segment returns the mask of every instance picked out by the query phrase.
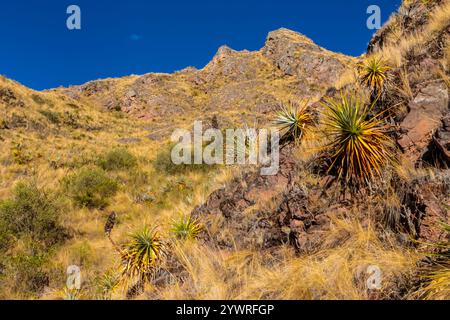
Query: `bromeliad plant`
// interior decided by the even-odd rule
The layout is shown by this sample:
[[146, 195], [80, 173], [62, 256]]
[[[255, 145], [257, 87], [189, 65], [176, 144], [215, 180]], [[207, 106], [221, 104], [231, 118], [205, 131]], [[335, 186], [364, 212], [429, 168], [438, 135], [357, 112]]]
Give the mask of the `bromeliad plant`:
[[282, 105], [280, 110], [278, 111], [274, 120], [274, 124], [279, 127], [282, 134], [282, 140], [287, 141], [293, 141], [298, 143], [311, 128], [314, 124], [314, 118], [308, 107], [307, 102], [303, 102], [298, 105], [294, 103], [290, 102], [288, 106]]
[[389, 82], [388, 71], [391, 69], [383, 59], [379, 57], [370, 57], [358, 66], [359, 71], [359, 75], [360, 81], [363, 85], [372, 90], [373, 97], [379, 97], [384, 91], [386, 86]]
[[[116, 223], [116, 213], [112, 212], [109, 216], [104, 227], [105, 233], [111, 242], [114, 248], [120, 255], [122, 262], [121, 280], [123, 280], [127, 285], [129, 280], [135, 280], [134, 284], [128, 288], [127, 297], [131, 298], [141, 293], [146, 282], [151, 280], [162, 263], [163, 258], [167, 255], [168, 249], [165, 241], [163, 241], [156, 229], [150, 229], [146, 227], [141, 230], [131, 234], [129, 242], [123, 246], [116, 245], [111, 236], [111, 233]], [[106, 293], [116, 286], [115, 279], [105, 278], [104, 287], [108, 289]]]
[[393, 144], [390, 138], [386, 133], [387, 127], [379, 117], [381, 115], [370, 116], [371, 107], [363, 105], [358, 99], [342, 96], [341, 100], [328, 100], [323, 104], [326, 109], [324, 124], [325, 131], [331, 140], [325, 147], [325, 151], [329, 156], [330, 164], [327, 172], [335, 171], [339, 180], [343, 183], [345, 187], [355, 187], [365, 185], [369, 185], [374, 178], [381, 176], [383, 167], [387, 166], [392, 160], [391, 148]]
[[192, 239], [190, 240], [196, 239], [203, 229], [203, 226], [195, 219], [190, 216], [186, 217], [181, 215], [178, 220], [174, 220], [172, 224], [172, 228], [171, 230], [177, 239], [186, 240]]
[[144, 281], [149, 279], [166, 253], [166, 246], [156, 230], [145, 227], [144, 229], [131, 235], [131, 239], [121, 252], [122, 261], [124, 265], [122, 275], [128, 278], [139, 278], [140, 281]]

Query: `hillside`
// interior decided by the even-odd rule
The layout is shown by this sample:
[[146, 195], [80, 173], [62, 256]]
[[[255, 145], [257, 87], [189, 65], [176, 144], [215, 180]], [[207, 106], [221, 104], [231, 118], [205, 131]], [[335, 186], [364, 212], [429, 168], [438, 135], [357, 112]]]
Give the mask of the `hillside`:
[[[367, 54], [357, 58], [328, 51], [301, 34], [285, 29], [270, 32], [263, 47], [257, 51], [237, 51], [223, 45], [203, 69], [188, 68], [172, 74], [149, 74], [91, 81], [83, 85], [37, 92], [4, 77], [0, 82], [0, 298], [53, 299], [444, 299], [450, 299], [448, 257], [442, 248], [448, 248], [449, 235], [442, 224], [450, 224], [450, 2], [442, 0], [426, 1], [407, 0], [370, 42]], [[273, 176], [260, 176], [258, 166], [175, 166], [170, 159], [170, 136], [175, 128], [191, 128], [194, 120], [203, 120], [211, 127], [272, 126], [280, 107], [303, 100], [314, 117], [315, 127], [297, 143], [288, 143], [281, 148], [279, 172]], [[345, 96], [357, 97], [362, 104], [371, 106], [364, 120], [378, 119], [391, 143], [388, 150], [393, 160], [368, 183], [347, 183], [332, 166], [333, 153], [325, 151], [332, 137], [326, 130], [327, 103]], [[130, 262], [128, 249], [151, 235], [157, 240], [158, 265], [145, 266], [153, 271], [147, 274]], [[387, 65], [381, 73], [386, 76], [382, 90], [373, 91], [361, 81], [361, 66], [374, 57]], [[79, 266], [83, 285], [77, 290], [66, 287], [66, 270], [69, 265]], [[374, 266], [382, 272], [382, 281], [377, 289], [367, 288], [368, 268]]]
[[261, 50], [253, 52], [245, 51], [236, 51], [226, 46], [221, 46], [210, 62], [201, 71], [191, 67], [172, 74], [149, 74], [124, 78], [93, 81], [81, 86], [55, 90], [70, 97], [98, 105], [110, 110], [119, 110], [138, 118], [156, 121], [168, 117], [177, 118], [181, 115], [191, 118], [186, 120], [199, 119], [205, 116], [226, 112], [222, 119], [226, 123], [235, 123], [242, 120], [247, 121], [261, 118], [275, 110], [280, 100], [320, 97], [345, 69], [354, 63], [355, 59], [323, 49], [301, 34], [285, 29], [281, 29], [269, 33], [266, 43]]

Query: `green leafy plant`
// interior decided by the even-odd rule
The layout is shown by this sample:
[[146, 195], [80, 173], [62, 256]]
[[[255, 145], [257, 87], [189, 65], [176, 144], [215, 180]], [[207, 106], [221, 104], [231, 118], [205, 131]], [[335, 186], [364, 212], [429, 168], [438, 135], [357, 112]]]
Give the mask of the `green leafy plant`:
[[10, 279], [11, 283], [10, 284], [13, 290], [20, 293], [24, 297], [35, 297], [44, 290], [45, 287], [49, 285], [49, 270], [48, 266], [50, 257], [48, 253], [44, 252], [36, 252], [32, 253], [20, 251], [12, 255], [7, 255], [3, 262], [3, 275], [0, 276], [7, 275]]
[[99, 208], [103, 208], [108, 205], [108, 198], [114, 196], [118, 189], [118, 183], [107, 175], [104, 170], [96, 167], [83, 167], [77, 172], [65, 179], [65, 186], [68, 194], [75, 202], [79, 207]]
[[100, 294], [102, 299], [109, 300], [110, 300], [113, 293], [119, 286], [120, 284], [120, 275], [114, 272], [110, 271], [108, 271], [99, 278], [98, 283]]
[[288, 106], [281, 105], [281, 109], [277, 113], [274, 122], [280, 129], [284, 138], [288, 140], [297, 142], [301, 140], [303, 137], [314, 124], [314, 118], [308, 107], [307, 103], [305, 101], [299, 105], [291, 102]]
[[119, 148], [111, 150], [104, 155], [100, 157], [98, 161], [98, 165], [107, 171], [124, 170], [130, 169], [136, 167], [137, 163], [136, 157], [127, 150], [123, 148]]
[[391, 149], [394, 143], [386, 133], [387, 127], [379, 117], [379, 115], [371, 116], [369, 115], [371, 107], [365, 106], [357, 99], [342, 96], [341, 100], [335, 100], [329, 99], [323, 104], [326, 109], [324, 124], [325, 131], [330, 138], [330, 142], [325, 146], [325, 150], [331, 163], [329, 167], [328, 172], [335, 170], [339, 179], [344, 182], [345, 186], [365, 185], [369, 184], [376, 176], [381, 176], [383, 167], [387, 166], [392, 160], [392, 156]]
[[45, 248], [61, 242], [67, 237], [67, 233], [60, 223], [61, 210], [55, 199], [47, 195], [45, 191], [39, 188], [34, 183], [20, 182], [15, 186], [12, 198], [0, 202], [0, 231], [2, 231], [0, 238], [0, 247], [5, 247], [12, 238], [24, 238], [29, 239], [44, 246]]
[[195, 219], [190, 216], [180, 216], [179, 220], [173, 220], [171, 231], [175, 236], [176, 238], [185, 240], [188, 239], [196, 239], [203, 229], [203, 226], [199, 223], [197, 219]]

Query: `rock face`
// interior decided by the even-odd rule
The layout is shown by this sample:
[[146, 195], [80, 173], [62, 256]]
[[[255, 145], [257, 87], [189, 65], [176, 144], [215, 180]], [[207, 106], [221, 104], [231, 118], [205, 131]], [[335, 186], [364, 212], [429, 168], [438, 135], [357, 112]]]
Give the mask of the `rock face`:
[[442, 125], [437, 131], [433, 140], [435, 146], [439, 152], [442, 157], [442, 161], [441, 165], [446, 168], [450, 168], [450, 115], [447, 115], [442, 121]]
[[[445, 123], [450, 113], [449, 104], [449, 89], [448, 80], [450, 76], [448, 47], [450, 42], [450, 18], [446, 20], [442, 12], [449, 10], [438, 6], [448, 6], [448, 1], [442, 0], [426, 1], [413, 0], [403, 3], [398, 12], [392, 16], [388, 24], [378, 31], [370, 42], [368, 51], [374, 53], [381, 52], [385, 46], [395, 46], [401, 40], [416, 34], [421, 36], [424, 40], [418, 45], [412, 46], [402, 53], [402, 65], [395, 68], [392, 74], [393, 84], [386, 94], [389, 101], [385, 101], [386, 106], [405, 106], [399, 111], [395, 111], [395, 121], [400, 129], [397, 133], [398, 144], [409, 160], [419, 166], [425, 164], [441, 167], [448, 167], [448, 143]], [[402, 87], [411, 92], [407, 98], [401, 96]], [[435, 16], [433, 22], [429, 21], [431, 16]], [[427, 26], [431, 23], [431, 27]]]
[[[264, 212], [257, 210], [253, 212], [255, 205], [263, 200], [272, 199], [276, 200], [288, 186], [290, 181], [290, 174], [294, 169], [294, 162], [289, 150], [285, 149], [280, 156], [280, 171], [274, 176], [260, 176], [259, 171], [245, 173], [240, 179], [236, 179], [225, 188], [217, 190], [210, 195], [205, 203], [194, 209], [191, 215], [202, 220], [208, 227], [208, 232], [203, 235], [206, 240], [211, 241], [224, 248], [231, 248], [236, 245], [242, 248], [253, 246], [266, 248], [283, 242], [283, 235], [277, 221], [271, 217], [267, 217]], [[211, 224], [219, 222], [219, 227], [216, 233], [212, 231]], [[228, 237], [232, 234], [236, 236], [232, 238]], [[230, 234], [227, 230], [233, 229]]]
[[[192, 215], [202, 221], [207, 227], [202, 237], [208, 242], [223, 248], [239, 248], [244, 249], [257, 248], [266, 249], [286, 243], [290, 243], [300, 252], [308, 252], [320, 243], [322, 234], [328, 228], [330, 219], [327, 206], [310, 206], [311, 199], [318, 198], [322, 191], [319, 187], [309, 194], [296, 182], [298, 170], [293, 156], [291, 147], [287, 147], [280, 153], [280, 170], [276, 176], [262, 176], [257, 172], [247, 172], [240, 179], [236, 179], [226, 187], [215, 191], [208, 198], [206, 202], [193, 210]], [[258, 204], [271, 202], [276, 207], [269, 209], [259, 207]]]
[[[367, 51], [370, 53], [375, 52], [386, 45], [397, 43], [401, 38], [414, 32], [418, 33], [423, 30], [423, 26], [429, 21], [429, 12], [436, 7], [442, 5], [446, 0], [419, 1], [415, 0], [412, 0], [407, 2], [405, 1], [398, 11], [391, 17], [390, 21], [379, 30], [378, 30], [369, 43]], [[398, 31], [402, 29], [402, 33]]]
[[449, 98], [448, 89], [444, 82], [440, 82], [430, 83], [421, 89], [409, 106], [410, 111], [401, 124], [401, 128], [405, 133], [402, 138], [398, 141], [400, 146], [410, 159], [415, 162], [421, 158], [427, 150], [427, 146], [432, 142], [434, 133], [443, 125], [441, 121], [449, 112]]
[[297, 77], [312, 82], [318, 82], [330, 87], [345, 68], [345, 63], [349, 61], [343, 57], [328, 51], [318, 46], [308, 38], [302, 35], [287, 29], [280, 29], [269, 33], [266, 43], [261, 53], [272, 61], [284, 74]]

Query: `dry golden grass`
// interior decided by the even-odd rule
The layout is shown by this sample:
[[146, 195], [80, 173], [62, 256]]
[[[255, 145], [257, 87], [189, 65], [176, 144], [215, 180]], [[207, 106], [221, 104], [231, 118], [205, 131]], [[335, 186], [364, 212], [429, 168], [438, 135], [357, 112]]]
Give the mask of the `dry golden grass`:
[[433, 38], [434, 35], [442, 30], [449, 25], [450, 7], [450, 2], [445, 2], [444, 4], [433, 9], [429, 14], [429, 18], [428, 22], [425, 26], [423, 31], [419, 32], [413, 32], [412, 34], [401, 37], [398, 41], [390, 43], [382, 47], [380, 51], [376, 53], [379, 54], [386, 58], [392, 66], [401, 67], [404, 63], [404, 58], [406, 53], [412, 50], [420, 51], [420, 48], [423, 47], [428, 40]]
[[429, 275], [423, 278], [427, 281], [426, 285], [417, 292], [414, 293], [411, 298], [420, 298], [428, 300], [450, 300], [450, 266], [446, 265], [440, 268], [440, 269], [433, 272]]
[[[367, 266], [377, 265], [382, 272], [382, 287], [379, 295], [389, 295], [391, 286], [397, 283], [397, 277], [411, 273], [415, 266], [415, 262], [419, 255], [413, 251], [409, 251], [391, 244], [380, 242], [372, 226], [364, 227], [355, 220], [336, 219], [326, 239], [326, 243], [342, 243], [310, 255], [297, 256], [290, 247], [280, 247], [276, 254], [252, 251], [224, 251], [194, 243], [178, 244], [173, 251], [189, 277], [183, 281], [178, 281], [163, 288], [148, 288], [147, 297], [167, 299], [366, 299], [370, 296], [365, 285]], [[344, 243], [342, 241], [342, 234], [346, 235]]]
[[[224, 186], [247, 168], [228, 167], [206, 172], [188, 172], [178, 175], [169, 175], [156, 170], [152, 162], [166, 141], [150, 141], [148, 126], [159, 130], [176, 126], [188, 128], [204, 111], [199, 109], [165, 123], [133, 119], [123, 115], [98, 108], [95, 101], [83, 98], [79, 101], [72, 100], [57, 90], [39, 93], [4, 78], [0, 78], [1, 86], [13, 90], [25, 104], [26, 108], [7, 108], [0, 103], [0, 122], [16, 114], [27, 123], [22, 127], [0, 131], [2, 150], [0, 157], [0, 200], [10, 197], [14, 183], [23, 179], [35, 179], [39, 185], [52, 192], [58, 192], [64, 203], [65, 212], [61, 223], [71, 231], [73, 236], [55, 250], [47, 269], [51, 277], [49, 285], [40, 296], [25, 295], [15, 290], [14, 275], [1, 280], [0, 298], [66, 299], [69, 293], [65, 288], [67, 266], [75, 264], [81, 266], [83, 285], [77, 299], [105, 298], [124, 299], [126, 291], [125, 284], [113, 285], [112, 279], [120, 271], [120, 258], [104, 234], [104, 224], [109, 213], [114, 210], [119, 218], [111, 235], [118, 244], [125, 244], [129, 239], [129, 234], [145, 225], [151, 227], [158, 226], [163, 238], [174, 240], [171, 232], [172, 220], [181, 214], [186, 215], [197, 205], [205, 202], [210, 192]], [[354, 211], [350, 217], [333, 217], [331, 227], [314, 253], [297, 255], [291, 247], [282, 246], [273, 251], [253, 250], [223, 250], [199, 241], [173, 241], [171, 254], [184, 271], [182, 280], [173, 275], [172, 281], [163, 286], [147, 285], [145, 293], [139, 298], [182, 299], [366, 299], [370, 297], [365, 284], [367, 266], [376, 265], [382, 272], [382, 288], [378, 293], [378, 297], [388, 297], [392, 288], [398, 285], [400, 276], [412, 273], [421, 254], [379, 238], [379, 232], [369, 223], [362, 224], [358, 219], [359, 212]], [[121, 145], [120, 139], [139, 138], [125, 145], [138, 160], [138, 166], [129, 172], [113, 172], [107, 173], [119, 181], [120, 189], [104, 210], [75, 207], [61, 189], [61, 180], [101, 154]], [[446, 4], [430, 13], [430, 20], [423, 33], [401, 37], [402, 29], [395, 29], [389, 39], [396, 44], [387, 46], [377, 53], [388, 59], [393, 66], [403, 66], [405, 54], [411, 50], [419, 50], [430, 37], [448, 23], [450, 4]], [[255, 100], [269, 93], [281, 101], [297, 99], [290, 88], [298, 85], [295, 79], [274, 77], [266, 68], [257, 71], [265, 80], [255, 92]], [[314, 159], [326, 139], [320, 129], [305, 138], [294, 155], [299, 163], [306, 163]], [[448, 299], [448, 272], [435, 275], [422, 297]], [[49, 123], [41, 112], [45, 110], [63, 115], [67, 112], [76, 113], [81, 124], [80, 128]], [[407, 182], [419, 176], [433, 176], [428, 169], [415, 169], [413, 165], [401, 160], [396, 169], [397, 174]], [[186, 80], [181, 75], [172, 94], [181, 96], [187, 92], [194, 97], [195, 106], [209, 102], [203, 92], [192, 92]], [[236, 236], [230, 226], [223, 228], [224, 218], [218, 215], [211, 218], [209, 232], [231, 240]], [[136, 76], [110, 80], [114, 89], [105, 93], [118, 97], [123, 96]], [[278, 204], [272, 199], [266, 199], [245, 213], [249, 220], [257, 210], [275, 211]], [[233, 122], [240, 123], [251, 111], [238, 109], [223, 110], [223, 115]], [[341, 89], [356, 82], [357, 74], [351, 70], [344, 73], [334, 86]], [[305, 169], [299, 175], [304, 185], [317, 185], [320, 178]], [[13, 150], [18, 143], [23, 144], [24, 158], [31, 157], [29, 162], [22, 164], [14, 160]], [[400, 91], [408, 100], [413, 96], [407, 77], [403, 73]], [[388, 194], [384, 200], [391, 206], [399, 206], [398, 199]], [[311, 101], [319, 100], [321, 87], [312, 91]], [[448, 46], [446, 56], [442, 64], [448, 68], [450, 54]], [[152, 197], [151, 202], [136, 201], [142, 195]], [[24, 251], [24, 244], [19, 242], [12, 252]], [[45, 123], [44, 129], [33, 128], [33, 123]], [[261, 65], [267, 65], [266, 57], [259, 56]], [[264, 124], [267, 119], [257, 117], [258, 125]], [[343, 62], [348, 63], [349, 59], [336, 55]], [[448, 74], [442, 74], [443, 79], [448, 82]], [[238, 58], [244, 57], [246, 53], [237, 53]], [[216, 85], [234, 85], [221, 83], [219, 78]], [[361, 95], [365, 96], [363, 90], [356, 86]], [[159, 75], [163, 81], [168, 81], [164, 75]], [[376, 213], [363, 212], [369, 216]]]
[[336, 89], [340, 90], [341, 89], [342, 89], [348, 85], [353, 85], [357, 82], [358, 76], [358, 75], [355, 69], [348, 69], [350, 70], [346, 70], [339, 78], [336, 82], [335, 85]]

